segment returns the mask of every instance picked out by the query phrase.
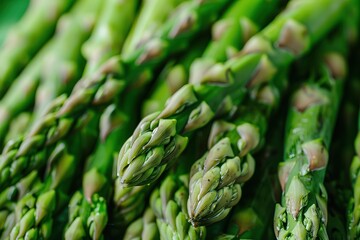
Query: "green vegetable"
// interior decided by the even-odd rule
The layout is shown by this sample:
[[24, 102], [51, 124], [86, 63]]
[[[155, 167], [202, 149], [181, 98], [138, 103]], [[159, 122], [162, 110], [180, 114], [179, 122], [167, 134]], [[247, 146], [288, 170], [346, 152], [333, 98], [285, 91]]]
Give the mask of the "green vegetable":
[[322, 55], [323, 60], [316, 70], [315, 80], [311, 79], [307, 82], [294, 93], [288, 112], [285, 134], [285, 142], [284, 161], [279, 166], [279, 179], [283, 192], [282, 203], [276, 205], [274, 224], [275, 233], [278, 239], [296, 238], [305, 239], [312, 239], [316, 238], [327, 239], [326, 225], [327, 221], [327, 195], [323, 183], [329, 156], [329, 150], [332, 133], [335, 123], [338, 109], [342, 94], [343, 86], [347, 71], [344, 49], [345, 40], [343, 34], [339, 34], [338, 38], [332, 43], [324, 44], [324, 49]]

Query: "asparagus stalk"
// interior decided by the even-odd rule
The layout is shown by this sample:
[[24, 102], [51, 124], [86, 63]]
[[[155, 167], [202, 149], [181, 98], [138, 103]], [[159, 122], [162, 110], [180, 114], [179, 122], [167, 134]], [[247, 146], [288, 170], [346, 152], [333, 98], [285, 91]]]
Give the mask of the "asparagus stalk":
[[167, 99], [170, 97], [178, 90], [187, 83], [189, 72], [190, 66], [193, 61], [202, 55], [205, 45], [201, 40], [201, 44], [197, 44], [187, 53], [178, 60], [167, 64], [162, 71], [159, 77], [156, 81], [154, 85], [154, 89], [151, 93], [149, 97], [143, 102], [142, 107], [142, 116], [146, 116], [150, 114], [158, 111], [162, 109], [165, 104]]
[[68, 87], [74, 86], [74, 81], [79, 77], [82, 70], [81, 52], [80, 51], [82, 43], [87, 39], [91, 32], [100, 7], [102, 3], [100, 0], [92, 1], [81, 0], [76, 3], [69, 13], [61, 17], [57, 28], [58, 30], [53, 39], [37, 54], [35, 58], [14, 81], [11, 87], [7, 92], [0, 103], [0, 146], [3, 141], [11, 121], [21, 112], [32, 106], [35, 100], [36, 91], [42, 79], [44, 84], [41, 86], [37, 95], [37, 112], [41, 112], [50, 100], [62, 92]]
[[[264, 25], [270, 14], [275, 13], [274, 9], [278, 6], [278, 1], [270, 1], [265, 5], [261, 5], [262, 1], [238, 1], [233, 4], [220, 20], [217, 21], [212, 28], [212, 40], [203, 55], [204, 58], [207, 58], [222, 62], [228, 59], [231, 55], [238, 51], [251, 36], [260, 28]], [[171, 97], [176, 91], [188, 82], [189, 76], [188, 76], [191, 63], [197, 58], [202, 50], [202, 46], [194, 46], [192, 50], [179, 63], [166, 67], [164, 72], [158, 82], [157, 90], [152, 95], [149, 99], [157, 99], [154, 101], [149, 101], [145, 102], [144, 111], [148, 114], [161, 110], [167, 99]], [[262, 12], [261, 16], [255, 14], [255, 13], [263, 11]]]
[[37, 119], [51, 101], [58, 96], [64, 93], [68, 94], [81, 76], [84, 68], [85, 62], [81, 53], [81, 49], [84, 43], [89, 37], [93, 30], [96, 22], [98, 21], [99, 14], [104, 4], [103, 1], [87, 1], [83, 0], [77, 2], [73, 7], [70, 13], [66, 15], [59, 20], [58, 29], [59, 34], [55, 35], [56, 40], [52, 49], [43, 58], [40, 80], [40, 85], [37, 90], [35, 104], [35, 119]]
[[208, 140], [209, 150], [197, 161], [193, 165], [190, 175], [188, 207], [188, 213], [191, 221], [194, 226], [199, 226], [208, 225], [221, 220], [225, 218], [233, 207], [240, 201], [242, 194], [242, 185], [251, 178], [255, 170], [255, 161], [251, 154], [252, 151], [260, 148], [264, 141], [270, 114], [272, 113], [280, 99], [278, 98], [281, 92], [282, 87], [274, 85], [269, 85], [260, 90], [258, 98], [255, 102], [251, 102], [248, 107], [240, 107], [238, 111], [230, 121], [219, 120], [214, 123]]
[[154, 213], [151, 208], [148, 208], [144, 213], [142, 217], [138, 219], [129, 225], [125, 232], [125, 234], [123, 238], [125, 240], [154, 240], [159, 239], [159, 232], [158, 228], [156, 224], [156, 218]]
[[[91, 78], [80, 80], [69, 97], [62, 96], [52, 101], [51, 107], [36, 123], [29, 133], [24, 138], [14, 141], [18, 144], [10, 144], [4, 150], [0, 158], [0, 190], [16, 182], [24, 174], [40, 167], [33, 157], [35, 155], [66, 136], [70, 133], [71, 126], [75, 125], [78, 119], [89, 110], [90, 105], [95, 105], [104, 104], [118, 95], [123, 86], [138, 80], [138, 76], [142, 74], [144, 69], [153, 69], [158, 66], [166, 57], [173, 53], [185, 48], [190, 39], [212, 22], [219, 12], [229, 1], [227, 0], [212, 0], [200, 1], [194, 0], [183, 6], [177, 12], [160, 30], [159, 34], [141, 47], [129, 59], [114, 58], [105, 63], [99, 72], [91, 75]], [[20, 158], [22, 163], [16, 170], [10, 166], [19, 162]], [[124, 76], [126, 81], [120, 81], [115, 79], [123, 79]]]
[[250, 89], [254, 90], [264, 83], [269, 81], [298, 57], [305, 53], [327, 32], [339, 21], [344, 13], [344, 8], [348, 2], [340, 1], [320, 0], [322, 1], [295, 1], [290, 4], [286, 11], [282, 13], [267, 27], [248, 41], [240, 55], [223, 64], [218, 64], [207, 61], [198, 62], [194, 64], [190, 77], [192, 84], [186, 85], [174, 94], [164, 109], [159, 113], [152, 114], [146, 117], [141, 121], [131, 137], [123, 146], [119, 154], [118, 163], [118, 175], [121, 179], [121, 183], [127, 186], [142, 185], [152, 182], [160, 176], [168, 164], [179, 156], [188, 143], [188, 134], [202, 127], [212, 120], [219, 113], [220, 109], [224, 109], [225, 100], [230, 100], [237, 106], [242, 100], [246, 92]]
[[32, 118], [32, 114], [29, 112], [24, 112], [20, 114], [10, 123], [9, 130], [5, 138], [5, 141], [10, 141], [11, 139], [15, 139], [16, 137], [24, 135], [24, 134], [30, 126], [31, 124]]
[[[150, 1], [147, 0], [142, 2], [141, 10], [138, 15], [138, 17], [129, 34], [124, 45], [122, 53], [123, 56], [127, 56], [133, 52], [138, 46], [152, 38], [156, 34], [156, 29], [160, 27], [165, 21], [176, 7], [185, 0], [174, 0], [165, 2], [160, 0]], [[156, 89], [149, 98], [149, 103], [143, 105], [143, 110], [151, 112], [153, 107], [152, 104], [156, 105], [160, 102], [159, 98], [167, 100], [162, 96], [165, 92], [166, 84], [163, 82], [165, 73], [169, 67], [165, 67], [163, 72], [159, 78], [158, 78], [154, 88]], [[173, 63], [171, 63], [166, 65], [171, 67]]]
[[[110, 0], [105, 3], [99, 19], [96, 24], [94, 31], [89, 40], [84, 44], [83, 53], [87, 61], [87, 64], [84, 72], [84, 76], [90, 76], [96, 73], [104, 62], [110, 58], [120, 53], [127, 37], [127, 34], [135, 16], [135, 9], [138, 4], [138, 0], [131, 0], [126, 3], [116, 0]], [[122, 16], [118, 16], [120, 12]]]
[[360, 166], [360, 113], [359, 111], [359, 116], [358, 133], [355, 142], [355, 146], [356, 154], [353, 159], [351, 164], [350, 171], [350, 175], [354, 193], [350, 202], [349, 225], [348, 227], [349, 231], [348, 233], [349, 239], [357, 239], [360, 235], [360, 194], [359, 190], [360, 178], [359, 172]]
[[288, 112], [285, 139], [284, 161], [279, 166], [279, 178], [283, 193], [281, 204], [277, 204], [275, 209], [274, 224], [275, 235], [279, 239], [295, 238], [304, 239], [328, 239], [326, 227], [328, 217], [326, 204], [327, 196], [323, 182], [328, 160], [328, 151], [342, 93], [343, 85], [347, 69], [344, 54], [345, 36], [341, 35], [325, 48], [322, 56], [324, 60], [317, 69], [316, 81], [310, 80], [295, 92]]
[[56, 0], [52, 1], [43, 0], [39, 1], [32, 1], [28, 9], [22, 18], [10, 31], [6, 39], [0, 52], [0, 65], [2, 66], [0, 72], [0, 97], [3, 96], [14, 79], [35, 54], [53, 34], [57, 21], [61, 15], [69, 9], [74, 2], [73, 0]]
[[168, 1], [158, 0], [143, 0], [142, 3], [141, 9], [139, 13], [137, 19], [126, 40], [123, 47], [122, 54], [123, 56], [127, 56], [131, 55], [133, 51], [143, 43], [147, 42], [150, 39], [156, 34], [156, 30], [160, 27], [169, 16], [172, 11], [185, 0], [172, 0]]

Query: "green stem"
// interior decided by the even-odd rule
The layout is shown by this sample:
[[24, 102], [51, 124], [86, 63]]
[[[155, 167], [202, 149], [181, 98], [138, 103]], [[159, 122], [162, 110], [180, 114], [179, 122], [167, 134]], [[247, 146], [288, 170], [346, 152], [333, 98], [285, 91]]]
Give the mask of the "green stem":
[[322, 45], [322, 51], [320, 65], [316, 67], [316, 81], [311, 79], [294, 93], [288, 113], [285, 134], [285, 141], [284, 162], [279, 165], [279, 177], [283, 192], [282, 203], [276, 206], [274, 221], [274, 227], [276, 235], [280, 240], [292, 237], [304, 239], [327, 238], [326, 228], [327, 216], [327, 195], [323, 183], [329, 155], [328, 151], [340, 101], [347, 70], [345, 59], [344, 47], [346, 43], [343, 35], [339, 34], [337, 38]]
[[179, 5], [186, 0], [170, 0], [166, 1], [160, 0], [144, 0], [142, 2], [140, 11], [139, 11], [137, 19], [130, 32], [124, 44], [122, 53], [124, 57], [132, 54], [140, 44], [145, 42], [152, 38], [155, 34], [157, 30], [164, 22], [168, 18], [170, 13]]
[[126, 40], [131, 24], [135, 18], [136, 10], [139, 0], [129, 0], [125, 3], [117, 0], [108, 0], [104, 5], [99, 19], [96, 23], [94, 32], [86, 43], [84, 44], [83, 51], [87, 64], [84, 72], [84, 76], [90, 76], [98, 71], [101, 65], [113, 56], [119, 54]]

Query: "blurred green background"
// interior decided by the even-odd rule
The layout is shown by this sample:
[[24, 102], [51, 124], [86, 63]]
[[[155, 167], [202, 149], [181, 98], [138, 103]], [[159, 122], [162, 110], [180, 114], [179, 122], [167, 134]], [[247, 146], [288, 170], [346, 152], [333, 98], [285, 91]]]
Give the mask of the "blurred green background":
[[10, 27], [19, 19], [21, 18], [29, 4], [30, 0], [0, 0], [0, 45], [2, 44]]

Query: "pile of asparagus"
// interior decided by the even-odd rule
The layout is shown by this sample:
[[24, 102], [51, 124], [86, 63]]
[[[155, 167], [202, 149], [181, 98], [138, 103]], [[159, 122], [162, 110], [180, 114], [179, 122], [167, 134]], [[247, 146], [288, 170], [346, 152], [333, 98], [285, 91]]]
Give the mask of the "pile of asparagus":
[[9, 1], [0, 2], [0, 12], [11, 11], [0, 16], [0, 69], [0, 239], [219, 239], [360, 239], [360, 73], [356, 65], [359, 60], [360, 1], [356, 0], [54, 0]]

